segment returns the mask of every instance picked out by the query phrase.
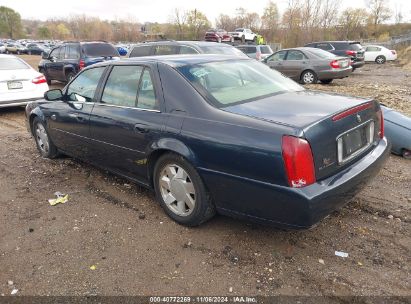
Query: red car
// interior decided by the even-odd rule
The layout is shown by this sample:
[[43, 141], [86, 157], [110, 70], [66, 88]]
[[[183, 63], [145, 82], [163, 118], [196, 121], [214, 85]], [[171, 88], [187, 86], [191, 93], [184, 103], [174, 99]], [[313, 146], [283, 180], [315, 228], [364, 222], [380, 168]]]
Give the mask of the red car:
[[234, 39], [231, 34], [230, 34], [226, 31], [222, 29], [211, 29], [207, 31], [205, 35], [205, 41], [212, 41], [221, 43], [222, 42], [234, 42]]

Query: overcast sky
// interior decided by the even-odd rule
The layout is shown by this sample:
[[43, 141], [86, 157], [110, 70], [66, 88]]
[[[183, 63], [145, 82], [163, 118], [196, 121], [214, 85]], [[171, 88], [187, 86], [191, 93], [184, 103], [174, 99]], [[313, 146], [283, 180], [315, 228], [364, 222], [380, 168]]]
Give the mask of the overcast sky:
[[[110, 20], [127, 18], [131, 18], [139, 22], [167, 22], [172, 14], [174, 8], [188, 9], [192, 9], [196, 8], [205, 13], [209, 20], [214, 23], [216, 17], [221, 13], [235, 16], [235, 8], [242, 7], [251, 12], [255, 12], [261, 15], [265, 6], [267, 5], [268, 0], [173, 0], [38, 0], [34, 1], [30, 0], [0, 0], [0, 5], [8, 6], [19, 12], [24, 19], [38, 19], [45, 20], [51, 18], [55, 18], [68, 16], [72, 14], [84, 14]], [[390, 4], [390, 8], [394, 11], [396, 7], [402, 8], [403, 14], [405, 21], [411, 21], [411, 0], [387, 0]], [[349, 7], [365, 7], [365, 0], [333, 0], [341, 2], [341, 9]], [[287, 0], [274, 0], [279, 7], [280, 11], [284, 11], [287, 4]]]

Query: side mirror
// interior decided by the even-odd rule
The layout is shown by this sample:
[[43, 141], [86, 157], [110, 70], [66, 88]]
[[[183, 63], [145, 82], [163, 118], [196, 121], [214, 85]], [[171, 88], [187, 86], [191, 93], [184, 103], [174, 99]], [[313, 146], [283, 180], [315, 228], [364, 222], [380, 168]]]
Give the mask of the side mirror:
[[41, 57], [42, 55], [42, 59], [48, 59], [49, 54], [47, 52], [43, 51]]
[[63, 94], [61, 90], [59, 89], [53, 89], [44, 93], [44, 98], [48, 101], [52, 101], [59, 100], [63, 98]]

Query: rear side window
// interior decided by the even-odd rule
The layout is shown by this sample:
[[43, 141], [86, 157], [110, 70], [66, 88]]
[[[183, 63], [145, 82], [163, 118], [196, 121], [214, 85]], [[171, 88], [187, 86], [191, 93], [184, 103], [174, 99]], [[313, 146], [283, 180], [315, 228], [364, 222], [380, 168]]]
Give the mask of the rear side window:
[[68, 59], [79, 59], [80, 57], [79, 49], [78, 46], [74, 45], [67, 45], [66, 48], [65, 58]]
[[140, 83], [140, 85], [138, 95], [138, 99], [137, 104], [138, 108], [154, 110], [158, 110], [158, 105], [152, 80], [149, 69], [146, 68], [143, 73]]
[[137, 92], [142, 71], [144, 67], [138, 66], [114, 66], [106, 83], [101, 101], [104, 103], [122, 106], [132, 107], [136, 107]]
[[271, 54], [272, 52], [271, 48], [268, 46], [260, 46], [260, 50], [262, 54]]
[[324, 50], [333, 50], [333, 46], [332, 48], [331, 44], [327, 43], [317, 43], [316, 47], [321, 49]]
[[350, 43], [349, 48], [349, 49], [354, 51], [358, 51], [362, 50], [362, 47], [360, 43]]
[[300, 51], [296, 50], [289, 50], [288, 53], [286, 60], [303, 60], [308, 58]]
[[130, 57], [138, 57], [147, 56], [151, 55], [151, 46], [147, 45], [143, 45], [145, 46], [138, 46], [134, 47], [132, 51], [129, 56]]
[[185, 46], [181, 46], [180, 48], [180, 52], [178, 53], [183, 54], [198, 54], [198, 52], [194, 49], [191, 47]]
[[177, 46], [173, 45], [156, 45], [154, 48], [154, 55], [170, 55], [177, 54]]
[[29, 66], [26, 64], [21, 60], [20, 59], [11, 57], [12, 58], [0, 58], [0, 70], [12, 70], [29, 69]]
[[252, 54], [257, 52], [257, 51], [256, 47], [238, 47], [238, 49], [239, 49], [245, 53], [246, 54]]
[[344, 43], [344, 42], [342, 43], [333, 43], [333, 48], [334, 46], [335, 50], [345, 50], [349, 49], [348, 43]]
[[120, 56], [118, 52], [111, 44], [105, 43], [88, 43], [81, 46], [83, 47], [83, 51], [87, 56], [102, 57], [118, 57]]
[[87, 102], [92, 102], [97, 86], [102, 75], [106, 67], [98, 67], [96, 68], [88, 69], [78, 75], [69, 86], [67, 90], [66, 94], [71, 101]]
[[286, 56], [287, 51], [280, 51], [276, 53], [270, 57], [269, 57], [267, 61], [269, 62], [272, 61], [283, 61], [285, 58], [285, 54]]

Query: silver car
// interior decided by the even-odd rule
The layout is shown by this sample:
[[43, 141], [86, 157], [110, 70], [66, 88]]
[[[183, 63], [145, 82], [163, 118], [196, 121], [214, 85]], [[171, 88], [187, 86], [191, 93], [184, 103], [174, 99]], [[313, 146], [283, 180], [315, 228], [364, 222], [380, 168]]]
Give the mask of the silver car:
[[349, 76], [352, 71], [351, 62], [349, 58], [345, 57], [337, 56], [329, 52], [320, 49], [307, 47], [298, 47], [300, 48], [285, 49], [281, 50], [266, 58], [263, 62], [272, 68], [295, 80], [304, 84], [313, 84], [319, 81], [325, 84], [331, 83], [333, 79], [340, 79]]

